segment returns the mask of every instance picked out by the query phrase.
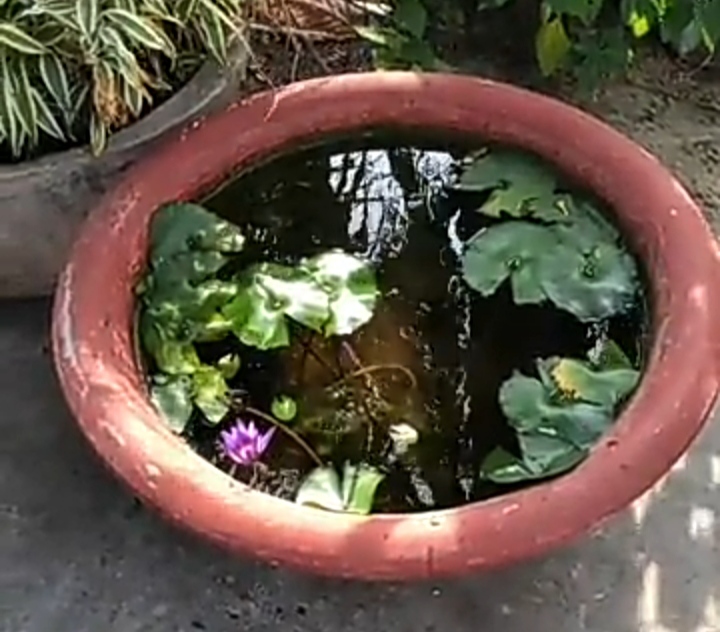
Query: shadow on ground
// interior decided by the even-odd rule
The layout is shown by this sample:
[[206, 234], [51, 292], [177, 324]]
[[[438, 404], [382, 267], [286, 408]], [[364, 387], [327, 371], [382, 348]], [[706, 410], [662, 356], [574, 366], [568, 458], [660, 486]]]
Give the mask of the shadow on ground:
[[685, 461], [655, 490], [600, 533], [548, 559], [498, 573], [449, 582], [403, 586], [372, 586], [310, 578], [248, 561], [235, 560], [169, 527], [141, 507], [101, 468], [76, 431], [56, 384], [47, 350], [47, 302], [0, 304], [0, 510], [0, 624], [1, 632], [175, 632], [288, 631], [407, 632], [453, 631], [614, 632], [710, 632], [719, 630], [720, 566], [717, 544], [720, 533], [714, 516], [720, 504], [720, 426], [710, 427]]

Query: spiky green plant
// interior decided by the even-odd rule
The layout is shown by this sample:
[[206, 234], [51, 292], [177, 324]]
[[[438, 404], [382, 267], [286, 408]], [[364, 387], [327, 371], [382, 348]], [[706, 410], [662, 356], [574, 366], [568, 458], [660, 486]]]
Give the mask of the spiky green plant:
[[139, 117], [155, 95], [170, 88], [170, 78], [177, 75], [188, 58], [198, 59], [208, 54], [223, 64], [232, 39], [241, 35], [240, 0], [0, 0], [0, 147], [5, 146], [15, 158], [22, 158], [34, 151], [44, 134], [69, 143], [89, 139], [93, 152], [102, 152], [110, 133]]

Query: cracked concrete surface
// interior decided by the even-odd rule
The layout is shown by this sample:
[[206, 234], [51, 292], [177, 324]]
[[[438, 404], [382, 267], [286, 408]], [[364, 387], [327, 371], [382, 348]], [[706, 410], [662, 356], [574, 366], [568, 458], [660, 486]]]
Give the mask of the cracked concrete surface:
[[[430, 632], [437, 630], [499, 632], [720, 632], [720, 425], [711, 422], [690, 452], [660, 484], [600, 532], [548, 558], [497, 573], [438, 583], [374, 586], [311, 578], [228, 556], [172, 528], [143, 508], [105, 472], [79, 435], [60, 395], [47, 349], [48, 302], [0, 303], [0, 609], [0, 632], [209, 632], [262, 631]], [[681, 175], [715, 218], [720, 208], [720, 134], [715, 113], [636, 88], [620, 87], [591, 107], [657, 153]]]

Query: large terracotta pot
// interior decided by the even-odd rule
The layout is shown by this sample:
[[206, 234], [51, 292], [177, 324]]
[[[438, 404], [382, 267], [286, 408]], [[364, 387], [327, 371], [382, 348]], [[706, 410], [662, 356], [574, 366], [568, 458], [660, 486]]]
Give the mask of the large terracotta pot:
[[[53, 323], [54, 353], [63, 389], [83, 432], [106, 463], [139, 496], [177, 523], [228, 549], [323, 574], [370, 579], [410, 579], [494, 568], [543, 553], [582, 534], [624, 507], [656, 481], [686, 449], [708, 417], [718, 391], [717, 355], [720, 338], [717, 278], [718, 260], [714, 239], [699, 210], [684, 189], [652, 155], [601, 122], [558, 101], [503, 84], [459, 76], [377, 73], [312, 80], [251, 98], [189, 130], [135, 167], [120, 187], [110, 193], [87, 221], [58, 286]], [[380, 125], [415, 126], [479, 135], [537, 152], [606, 200], [616, 211], [617, 219], [648, 271], [654, 339], [647, 369], [639, 389], [615, 426], [580, 467], [559, 479], [485, 502], [454, 509], [407, 515], [348, 516], [304, 508], [247, 488], [211, 465], [170, 432], [150, 403], [133, 344], [134, 285], [145, 263], [148, 221], [158, 205], [171, 200], [196, 198], [239, 168], [248, 167], [280, 151], [329, 134]]]

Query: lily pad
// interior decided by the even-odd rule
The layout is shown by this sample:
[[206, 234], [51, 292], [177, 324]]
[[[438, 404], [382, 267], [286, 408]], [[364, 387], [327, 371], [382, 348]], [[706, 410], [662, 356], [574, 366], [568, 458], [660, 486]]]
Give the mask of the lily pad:
[[515, 303], [538, 303], [546, 297], [538, 273], [540, 260], [546, 253], [557, 246], [557, 238], [549, 228], [519, 221], [512, 221], [496, 225], [479, 232], [469, 240], [462, 258], [463, 275], [469, 285], [484, 296], [491, 296], [506, 278], [511, 278]]
[[600, 242], [584, 252], [566, 242], [558, 244], [555, 249], [541, 258], [537, 273], [541, 280], [543, 290], [549, 299], [559, 307], [570, 312], [583, 322], [597, 321], [628, 310], [636, 300], [638, 287], [634, 262], [628, 253], [613, 244]]
[[245, 240], [239, 228], [196, 204], [184, 203], [176, 203], [167, 205], [157, 210], [152, 218], [150, 244], [153, 264], [191, 250], [212, 250], [224, 253], [241, 252]]
[[235, 299], [222, 309], [222, 315], [231, 322], [232, 331], [243, 344], [265, 350], [289, 345], [289, 333], [282, 306], [273, 301], [259, 285], [252, 283], [241, 289]]
[[579, 400], [608, 407], [613, 407], [624, 399], [637, 385], [639, 378], [639, 373], [631, 368], [599, 369], [593, 368], [590, 363], [568, 358], [552, 358], [543, 362], [557, 387], [563, 395], [570, 399]]
[[531, 154], [510, 150], [493, 150], [488, 153], [473, 160], [463, 171], [455, 187], [461, 190], [477, 192], [492, 190], [490, 197], [484, 205], [478, 209], [481, 213], [494, 217], [499, 217], [504, 213], [517, 218], [530, 216], [548, 220], [562, 219], [562, 214], [556, 203], [557, 199], [555, 192], [557, 185], [557, 180], [552, 169], [540, 159]]
[[232, 379], [237, 373], [241, 365], [240, 357], [237, 354], [231, 353], [220, 358], [217, 362], [217, 367], [225, 380]]
[[252, 280], [266, 296], [268, 300], [290, 318], [316, 331], [321, 332], [329, 319], [330, 315], [328, 294], [323, 290], [315, 279], [302, 267], [290, 267], [266, 263], [253, 268], [249, 273]]
[[179, 434], [183, 432], [191, 416], [193, 408], [192, 399], [192, 383], [190, 377], [184, 376], [174, 376], [158, 380], [151, 386], [151, 399], [166, 420], [173, 431]]
[[324, 334], [329, 335], [345, 335], [351, 333], [371, 319], [379, 295], [374, 271], [370, 263], [342, 251], [331, 251], [307, 260], [303, 264], [329, 298], [329, 318], [324, 327]]
[[227, 385], [221, 372], [213, 366], [203, 366], [193, 374], [193, 398], [194, 402], [209, 422], [213, 424], [219, 423], [225, 416], [229, 409], [229, 402]]
[[297, 404], [294, 399], [286, 395], [282, 395], [274, 398], [271, 404], [271, 412], [277, 419], [286, 423], [291, 421], [297, 416]]
[[342, 481], [333, 467], [323, 467], [317, 468], [310, 473], [303, 482], [296, 497], [296, 503], [319, 508], [331, 511], [364, 514], [370, 513], [376, 489], [385, 476], [372, 467], [364, 464], [356, 466], [346, 463], [344, 467]]

